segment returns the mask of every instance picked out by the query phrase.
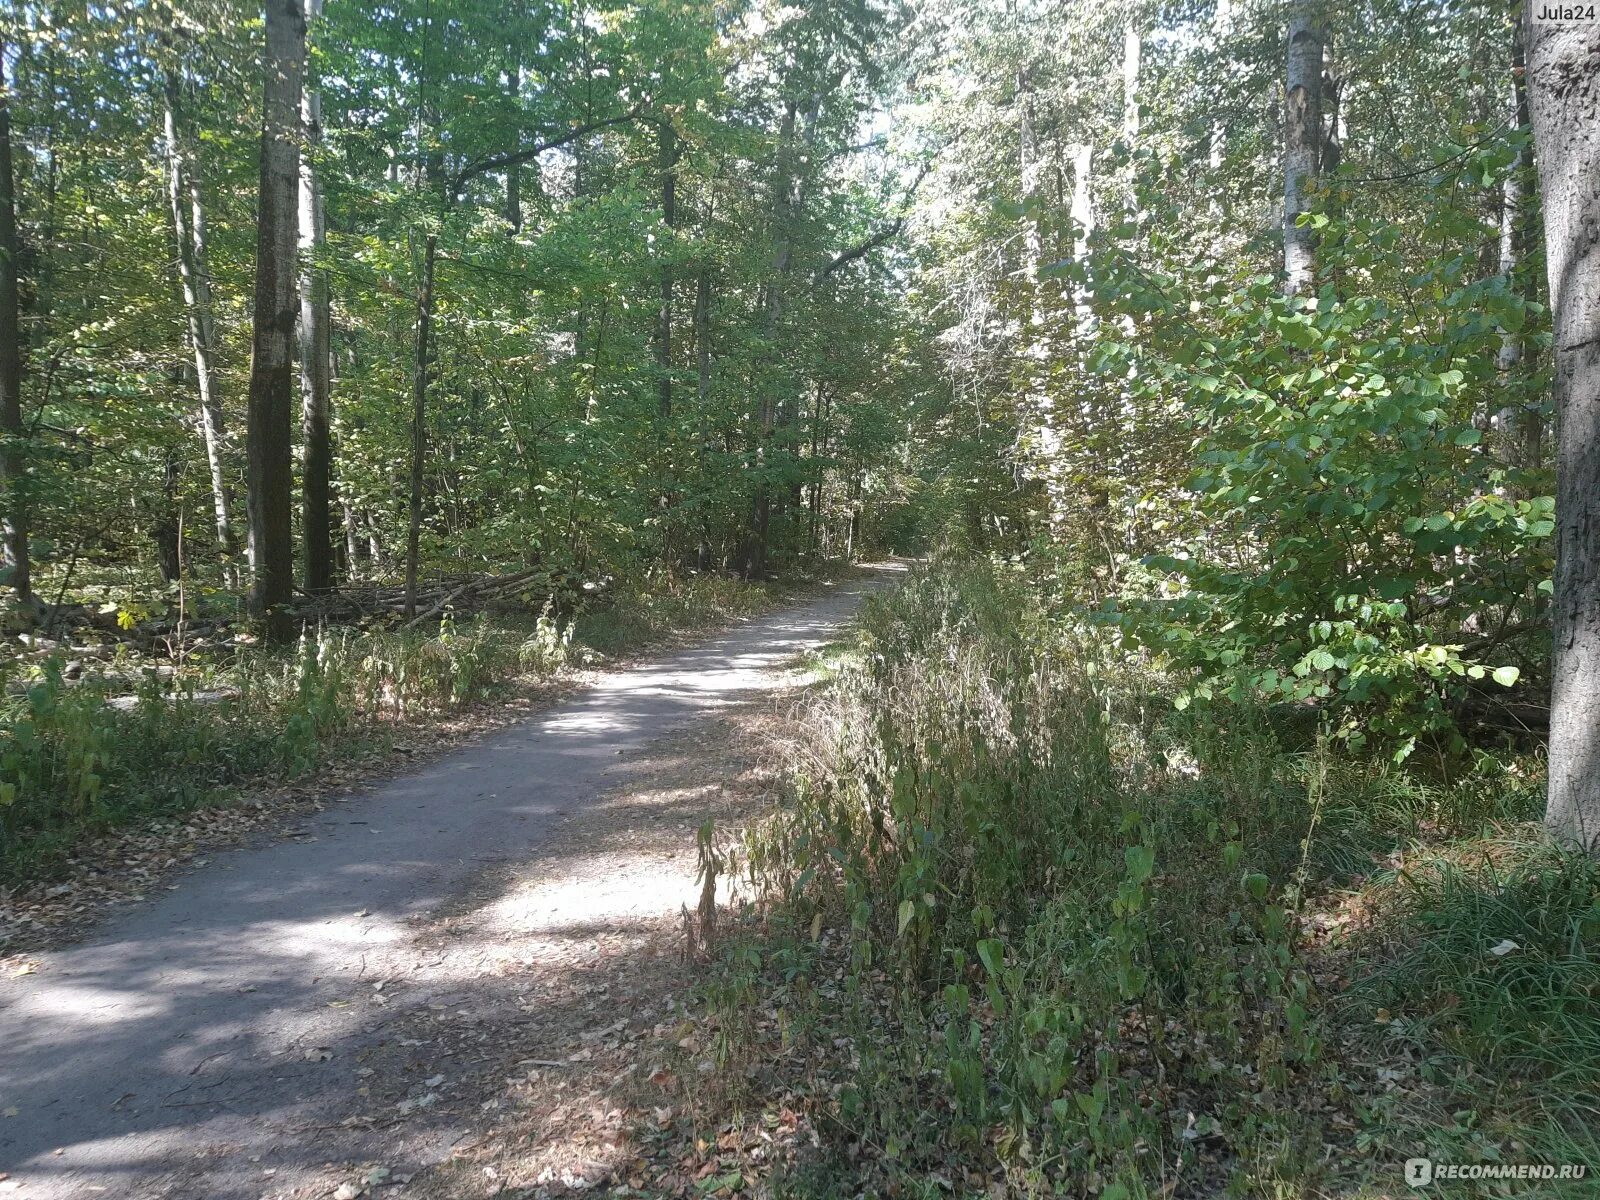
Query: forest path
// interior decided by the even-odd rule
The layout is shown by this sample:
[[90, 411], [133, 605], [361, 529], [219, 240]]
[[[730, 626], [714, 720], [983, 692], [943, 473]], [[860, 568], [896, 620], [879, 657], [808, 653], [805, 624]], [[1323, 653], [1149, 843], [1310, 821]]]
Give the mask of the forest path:
[[[838, 585], [821, 599], [757, 618], [691, 649], [604, 676], [569, 700], [370, 792], [338, 797], [287, 840], [217, 855], [160, 898], [132, 909], [80, 946], [34, 956], [34, 973], [0, 981], [0, 1187], [26, 1197], [206, 1198], [326, 1195], [330, 1164], [362, 1160], [425, 1165], [445, 1158], [473, 1126], [450, 1101], [452, 1081], [508, 1036], [503, 1024], [483, 1026], [471, 1011], [493, 956], [454, 942], [451, 913], [493, 911], [500, 875], [540, 861], [545, 937], [595, 954], [614, 910], [659, 923], [692, 899], [694, 804], [648, 812], [633, 804], [617, 811], [624, 822], [672, 822], [673, 850], [644, 853], [628, 830], [601, 828], [583, 836], [615, 843], [603, 879], [582, 867], [588, 846], [563, 844], [561, 825], [602, 804], [625, 758], [769, 697], [784, 684], [783, 665], [834, 636], [865, 594], [893, 577], [886, 571]], [[525, 946], [536, 923], [504, 921], [486, 931], [504, 960], [507, 946], [531, 976], [518, 982], [520, 1011], [538, 1013], [540, 953]]]

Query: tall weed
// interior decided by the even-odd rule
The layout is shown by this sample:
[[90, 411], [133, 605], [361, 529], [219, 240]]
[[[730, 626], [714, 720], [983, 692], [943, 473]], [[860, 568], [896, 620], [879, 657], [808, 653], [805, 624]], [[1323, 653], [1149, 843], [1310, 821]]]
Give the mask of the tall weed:
[[[788, 805], [750, 835], [746, 858], [766, 932], [731, 949], [727, 971], [748, 974], [753, 940], [769, 977], [754, 1003], [781, 1006], [820, 1039], [843, 1037], [859, 1061], [824, 1109], [853, 1140], [883, 1152], [808, 1166], [807, 1187], [877, 1187], [862, 1175], [878, 1169], [903, 1182], [956, 1165], [1003, 1171], [1012, 1190], [1103, 1195], [1313, 1193], [1361, 1170], [1321, 1148], [1392, 1112], [1380, 1081], [1347, 1077], [1348, 1018], [1324, 993], [1340, 954], [1313, 935], [1312, 911], [1414, 849], [1415, 838], [1474, 838], [1527, 808], [1537, 789], [1525, 770], [1485, 758], [1447, 784], [1407, 775], [1385, 758], [1361, 759], [1298, 713], [1224, 702], [1176, 709], [1178, 687], [1040, 607], [1030, 587], [984, 564], [942, 564], [866, 607], [854, 648], [808, 714]], [[1590, 1001], [1597, 927], [1592, 869], [1534, 854], [1491, 883], [1439, 866], [1397, 882], [1406, 899], [1384, 912], [1406, 955], [1384, 955], [1388, 991], [1411, 999], [1450, 994], [1453, 1017], [1421, 1033], [1436, 1050], [1452, 1043], [1488, 1076], [1549, 1050], [1588, 1085], [1598, 1024]], [[1446, 963], [1482, 963], [1489, 925], [1528, 947], [1517, 961], [1453, 972]]]

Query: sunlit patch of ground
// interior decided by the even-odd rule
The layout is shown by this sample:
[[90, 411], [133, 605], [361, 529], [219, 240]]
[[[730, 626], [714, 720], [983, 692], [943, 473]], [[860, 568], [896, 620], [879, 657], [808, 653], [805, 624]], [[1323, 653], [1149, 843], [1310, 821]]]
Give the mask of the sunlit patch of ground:
[[[440, 947], [434, 974], [452, 985], [389, 1027], [387, 1043], [364, 1064], [373, 1113], [406, 1116], [442, 1106], [467, 1117], [471, 1132], [452, 1148], [447, 1162], [422, 1172], [387, 1163], [348, 1163], [329, 1178], [394, 1195], [390, 1179], [406, 1176], [400, 1195], [429, 1197], [577, 1194], [614, 1185], [639, 1187], [660, 1178], [663, 1146], [683, 1148], [685, 1180], [692, 1176], [700, 1132], [671, 1100], [684, 1070], [698, 1070], [706, 1033], [686, 1017], [682, 1000], [699, 976], [686, 931], [701, 901], [696, 832], [709, 820], [722, 846], [775, 799], [773, 740], [786, 728], [787, 699], [753, 691], [693, 730], [618, 766], [620, 786], [586, 811], [569, 815], [562, 831], [532, 863], [493, 865], [447, 910], [417, 932], [418, 943]], [[799, 686], [808, 676], [796, 670], [783, 677], [783, 688]], [[374, 1185], [365, 1183], [373, 1169], [390, 1173]], [[727, 879], [721, 879], [717, 895], [727, 902]]]

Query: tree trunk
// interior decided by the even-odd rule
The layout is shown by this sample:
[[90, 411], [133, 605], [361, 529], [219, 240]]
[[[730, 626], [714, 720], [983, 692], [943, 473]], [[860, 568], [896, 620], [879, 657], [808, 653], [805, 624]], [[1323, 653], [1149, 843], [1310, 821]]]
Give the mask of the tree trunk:
[[1314, 289], [1315, 241], [1313, 230], [1298, 220], [1308, 210], [1306, 192], [1318, 176], [1322, 113], [1323, 36], [1315, 21], [1314, 0], [1291, 0], [1288, 34], [1284, 144], [1285, 175], [1283, 236], [1284, 240], [1284, 287], [1286, 295], [1293, 296]]
[[[1520, 147], [1503, 183], [1499, 254], [1499, 269], [1510, 289], [1519, 290], [1527, 285], [1522, 275], [1529, 252], [1532, 172], [1531, 156], [1526, 146]], [[1528, 469], [1540, 466], [1543, 424], [1539, 408], [1529, 405], [1503, 408], [1494, 422], [1506, 445], [1508, 459]], [[1527, 129], [1530, 123], [1527, 89], [1524, 33], [1520, 21], [1514, 30], [1511, 50], [1507, 118], [1516, 129]], [[1509, 378], [1521, 366], [1524, 355], [1524, 332], [1504, 332], [1496, 359], [1499, 370]]]
[[1124, 30], [1123, 83], [1123, 136], [1130, 151], [1136, 142], [1139, 134], [1140, 126], [1138, 87], [1142, 53], [1142, 38], [1137, 28], [1131, 21]]
[[[331, 499], [332, 451], [330, 423], [331, 385], [330, 356], [330, 292], [328, 274], [319, 261], [324, 251], [325, 223], [324, 206], [313, 157], [321, 140], [320, 94], [307, 87], [300, 105], [306, 146], [301, 156], [299, 186], [300, 302], [299, 329], [303, 456], [302, 473], [302, 530], [306, 592], [313, 594], [328, 592], [333, 587], [333, 544]], [[303, 0], [307, 26], [320, 19], [323, 0]]]
[[[1090, 241], [1095, 229], [1093, 198], [1093, 145], [1081, 144], [1073, 149], [1073, 187], [1070, 214], [1075, 233], [1074, 258], [1081, 265], [1087, 266], [1090, 248]], [[1092, 333], [1093, 316], [1087, 284], [1077, 284], [1074, 289], [1077, 324], [1081, 335], [1087, 337]]]
[[[513, 235], [520, 234], [523, 223], [521, 192], [521, 164], [513, 163], [506, 169], [505, 218], [511, 228]], [[523, 68], [519, 65], [511, 75], [509, 81], [510, 98], [514, 106], [520, 104]]]
[[520, 233], [522, 225], [522, 207], [520, 185], [520, 165], [512, 165], [507, 169], [505, 203], [505, 217], [514, 235]]
[[362, 547], [357, 514], [348, 499], [341, 498], [341, 503], [345, 549], [345, 577], [352, 580], [357, 576]]
[[[698, 433], [696, 452], [701, 465], [702, 478], [708, 437], [708, 400], [710, 388], [712, 363], [710, 337], [711, 284], [709, 267], [702, 263], [697, 274], [694, 314], [693, 318], [697, 369], [696, 394]], [[709, 516], [702, 507], [699, 539], [696, 558], [697, 570], [704, 571], [708, 569], [710, 555]]]
[[424, 460], [426, 443], [425, 434], [426, 405], [431, 347], [431, 329], [436, 251], [436, 236], [430, 233], [426, 239], [421, 284], [417, 306], [410, 461], [409, 500], [405, 578], [404, 616], [409, 619], [415, 616]]
[[31, 583], [27, 513], [25, 428], [22, 417], [21, 394], [20, 292], [17, 265], [20, 247], [16, 228], [14, 175], [11, 150], [10, 91], [3, 76], [5, 44], [0, 41], [0, 502], [5, 506], [0, 528], [8, 583], [14, 591], [18, 612], [31, 620], [37, 609]]
[[268, 639], [285, 640], [291, 632], [287, 608], [293, 593], [292, 476], [290, 421], [296, 303], [297, 192], [299, 167], [299, 118], [305, 46], [305, 20], [300, 0], [270, 0], [266, 7], [266, 45], [252, 353], [247, 412], [248, 511], [253, 573], [251, 609], [262, 620]]
[[711, 282], [709, 268], [702, 264], [697, 276], [694, 318], [697, 368], [696, 399], [703, 419], [710, 388], [712, 359], [710, 341]]
[[[1226, 152], [1226, 123], [1220, 119], [1214, 119], [1210, 127], [1208, 143], [1208, 164], [1211, 175], [1209, 185], [1214, 191], [1208, 208], [1213, 215], [1221, 215], [1222, 205], [1219, 198], [1221, 191], [1221, 174]], [[1226, 61], [1229, 45], [1233, 36], [1234, 13], [1232, 0], [1217, 0], [1214, 12], [1211, 38], [1213, 50]]]
[[[670, 265], [664, 260], [660, 268], [659, 290], [660, 296], [656, 327], [656, 363], [658, 374], [659, 414], [663, 422], [670, 418], [672, 409], [671, 350], [673, 287], [673, 273]], [[662, 219], [665, 230], [663, 241], [663, 254], [671, 252], [670, 239], [676, 220], [675, 202], [677, 149], [675, 132], [669, 119], [663, 118], [659, 126], [659, 159]]]
[[819, 538], [819, 523], [825, 472], [822, 459], [826, 452], [826, 425], [830, 402], [826, 388], [820, 385], [816, 389], [814, 404], [814, 419], [811, 434], [811, 482], [810, 486], [808, 544], [810, 556], [815, 557], [820, 553]]
[[[786, 101], [779, 131], [774, 182], [772, 221], [773, 250], [770, 271], [763, 298], [765, 327], [769, 341], [776, 336], [783, 309], [786, 279], [792, 257], [792, 226], [795, 208], [793, 159], [798, 103]], [[772, 458], [777, 412], [770, 379], [758, 379], [756, 468], [759, 477], [744, 554], [743, 575], [753, 579], [765, 574], [766, 569], [771, 508], [770, 488], [763, 475]]]
[[181, 79], [176, 69], [166, 72], [164, 128], [168, 171], [168, 192], [187, 327], [195, 367], [199, 404], [199, 417], [210, 476], [217, 544], [230, 557], [237, 549], [232, 520], [232, 500], [224, 458], [224, 418], [216, 366], [215, 327], [205, 244], [204, 212], [199, 179], [199, 165], [181, 131]]
[[1554, 391], [1558, 430], [1551, 716], [1547, 824], [1557, 838], [1600, 852], [1600, 24], [1554, 26], [1530, 22], [1528, 33], [1529, 96], [1544, 219], [1549, 285], [1553, 317]]
[[158, 571], [164, 584], [171, 584], [179, 580], [182, 572], [182, 525], [179, 518], [177, 493], [179, 478], [178, 460], [170, 450], [166, 455], [163, 474], [162, 505], [151, 530], [151, 537], [156, 549]]

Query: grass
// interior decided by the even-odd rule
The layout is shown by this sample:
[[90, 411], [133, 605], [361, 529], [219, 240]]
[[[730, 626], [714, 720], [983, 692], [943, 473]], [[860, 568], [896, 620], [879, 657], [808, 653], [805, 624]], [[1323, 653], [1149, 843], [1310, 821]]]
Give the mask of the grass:
[[435, 631], [411, 633], [309, 630], [293, 648], [194, 652], [175, 665], [138, 661], [121, 647], [111, 673], [142, 679], [132, 707], [111, 707], [107, 694], [125, 687], [64, 679], [65, 652], [0, 665], [0, 882], [11, 886], [59, 873], [81, 840], [111, 829], [227, 800], [242, 787], [300, 779], [330, 763], [381, 750], [401, 722], [429, 720], [483, 702], [515, 686], [553, 677], [570, 663], [586, 664], [655, 646], [671, 636], [754, 614], [785, 593], [780, 585], [749, 585], [718, 576], [644, 580], [561, 622], [547, 610], [443, 620]]
[[[724, 1071], [701, 1095], [703, 1121], [771, 1119], [774, 1104], [804, 1104], [820, 1144], [772, 1177], [777, 1193], [798, 1196], [999, 1194], [1134, 1197], [1387, 1195], [1403, 1192], [1402, 1161], [1420, 1153], [1458, 1162], [1600, 1162], [1600, 866], [1548, 844], [1534, 823], [1543, 790], [1537, 763], [1482, 754], [1439, 779], [1352, 754], [1294, 713], [1221, 703], [1177, 712], [1172, 683], [1041, 608], [1027, 587], [984, 565], [942, 566], [867, 607], [853, 653], [831, 656], [832, 683], [813, 704], [793, 760], [790, 803], [748, 838], [749, 908], [704, 995], [722, 1035]], [[1532, 1194], [1525, 1183], [1453, 1183], [1459, 1194]], [[1588, 1184], [1549, 1181], [1536, 1195], [1580, 1195]]]
[[731, 576], [711, 575], [680, 577], [664, 574], [624, 585], [612, 603], [581, 612], [574, 621], [574, 641], [592, 655], [610, 657], [635, 652], [681, 634], [700, 631], [758, 614], [786, 595], [793, 581], [774, 583], [747, 583]]

